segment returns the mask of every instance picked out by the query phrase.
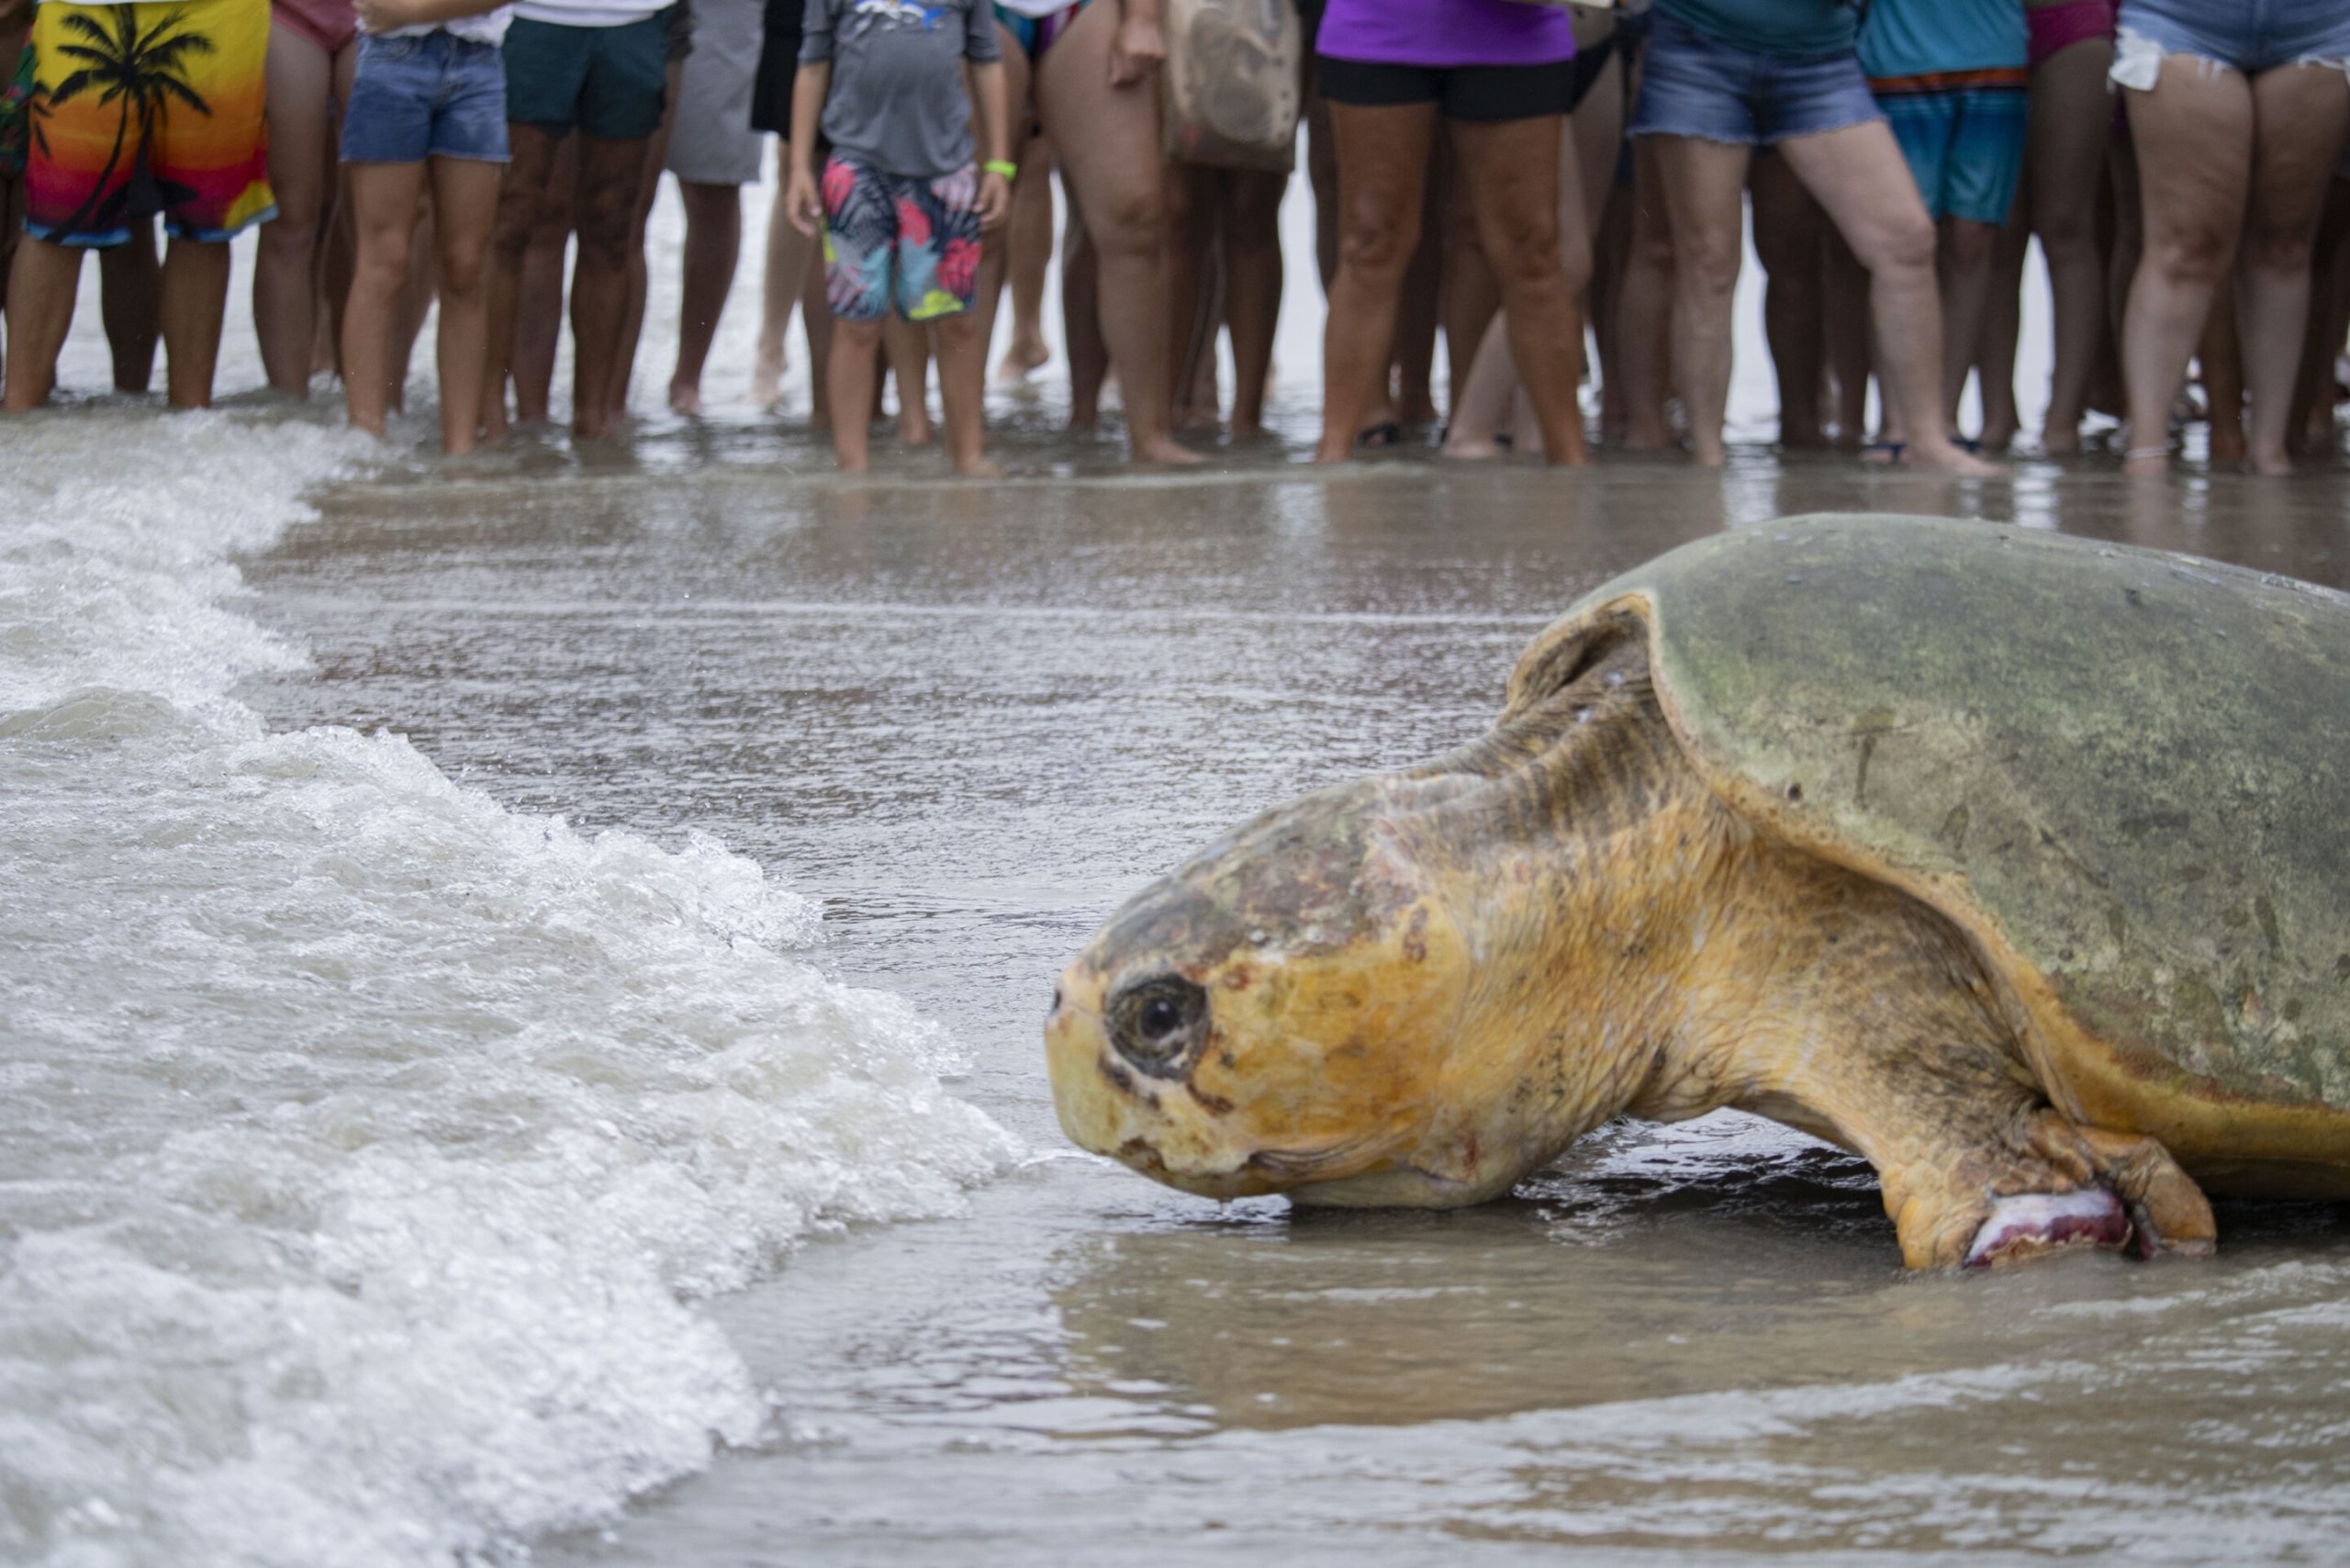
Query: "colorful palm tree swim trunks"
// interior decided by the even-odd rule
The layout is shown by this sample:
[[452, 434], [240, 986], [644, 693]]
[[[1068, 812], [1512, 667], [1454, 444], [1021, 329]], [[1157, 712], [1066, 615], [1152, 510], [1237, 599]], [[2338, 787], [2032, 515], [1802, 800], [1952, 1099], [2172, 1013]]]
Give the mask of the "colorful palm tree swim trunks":
[[823, 239], [828, 302], [834, 316], [849, 320], [881, 320], [890, 311], [893, 293], [902, 317], [917, 323], [969, 310], [976, 294], [981, 229], [974, 207], [979, 184], [972, 165], [933, 178], [891, 175], [835, 151], [823, 166], [819, 187], [826, 216]]
[[139, 4], [89, 5], [45, 0], [36, 7], [32, 40], [37, 70], [28, 108], [26, 233], [54, 243], [101, 248], [128, 241], [132, 223], [160, 213], [174, 238], [220, 241], [274, 215], [263, 119], [265, 62], [270, 24], [269, 0], [142, 0]]

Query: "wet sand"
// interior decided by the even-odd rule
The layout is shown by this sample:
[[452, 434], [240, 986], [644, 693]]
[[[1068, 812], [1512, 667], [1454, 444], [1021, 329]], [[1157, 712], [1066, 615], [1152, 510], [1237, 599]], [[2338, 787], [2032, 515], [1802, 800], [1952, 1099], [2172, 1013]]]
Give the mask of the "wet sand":
[[2332, 1559], [2350, 1525], [2350, 1225], [2330, 1205], [2223, 1205], [2221, 1256], [2202, 1265], [2078, 1257], [1989, 1277], [1905, 1276], [1865, 1165], [1768, 1124], [1728, 1114], [1682, 1127], [1610, 1126], [1506, 1202], [1454, 1214], [1293, 1214], [1272, 1199], [1218, 1208], [1069, 1150], [1054, 1126], [1038, 1036], [1054, 973], [1113, 905], [1214, 833], [1307, 787], [1426, 757], [1484, 726], [1516, 649], [1589, 586], [1684, 539], [1812, 509], [1952, 514], [2178, 550], [2350, 587], [2344, 477], [2122, 479], [2107, 462], [2020, 464], [2011, 481], [1975, 485], [1743, 449], [1724, 476], [1618, 456], [1581, 476], [1399, 456], [1325, 476], [1295, 464], [1295, 439], [1192, 475], [1120, 474], [1111, 446], [1071, 444], [1038, 412], [1013, 417], [1003, 485], [956, 487], [905, 459], [869, 483], [833, 479], [813, 442], [732, 426], [680, 432], [614, 458], [527, 451], [455, 472], [341, 487], [277, 548], [243, 563], [263, 620], [311, 651], [317, 666], [246, 693], [275, 728], [339, 722], [403, 731], [449, 776], [509, 805], [671, 842], [702, 828], [822, 902], [830, 969], [904, 996], [955, 1034], [973, 1064], [954, 1088], [1027, 1143], [1028, 1162], [977, 1194], [967, 1217], [855, 1231], [811, 1242], [713, 1311], [775, 1401], [769, 1439], [638, 1505], [611, 1529], [540, 1544], [538, 1562], [609, 1565], [1708, 1561], [1837, 1553], [1841, 1561], [1997, 1560], [2096, 1552], [2157, 1562]]

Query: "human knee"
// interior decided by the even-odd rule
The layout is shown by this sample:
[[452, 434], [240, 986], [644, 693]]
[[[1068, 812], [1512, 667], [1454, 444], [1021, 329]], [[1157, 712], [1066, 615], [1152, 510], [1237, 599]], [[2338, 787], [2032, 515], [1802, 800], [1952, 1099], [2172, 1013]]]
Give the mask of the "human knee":
[[469, 297], [479, 290], [483, 284], [487, 247], [478, 243], [458, 245], [442, 245], [437, 258], [439, 286], [444, 295], [461, 297]]
[[1167, 240], [1168, 229], [1167, 206], [1156, 182], [1150, 182], [1145, 188], [1121, 191], [1098, 212], [1091, 206], [1086, 212], [1087, 231], [1102, 254], [1158, 254]]
[[2247, 228], [2244, 241], [2244, 265], [2253, 270], [2270, 272], [2300, 272], [2308, 267], [2315, 239], [2315, 219], [2286, 224], [2265, 223], [2256, 217]]
[[1692, 236], [1688, 242], [1679, 247], [1671, 264], [1684, 286], [1701, 294], [1727, 296], [1734, 290], [1740, 273], [1741, 261], [1738, 234], [1707, 234]]
[[1860, 243], [1853, 246], [1871, 274], [1930, 271], [1936, 259], [1940, 239], [1935, 223], [1919, 206], [1910, 215], [1887, 218], [1863, 252]]
[[1940, 238], [1942, 254], [1953, 267], [1969, 270], [1987, 267], [1991, 263], [1999, 234], [1997, 229], [1986, 223], [1961, 219], [1947, 222]]

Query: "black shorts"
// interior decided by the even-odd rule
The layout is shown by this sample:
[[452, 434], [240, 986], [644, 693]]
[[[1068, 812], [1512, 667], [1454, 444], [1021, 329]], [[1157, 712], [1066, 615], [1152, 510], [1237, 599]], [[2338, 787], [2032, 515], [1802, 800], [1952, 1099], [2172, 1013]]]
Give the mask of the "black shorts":
[[798, 69], [805, 10], [804, 0], [766, 0], [761, 50], [755, 75], [750, 123], [755, 130], [789, 136], [793, 83]]
[[1345, 60], [1324, 54], [1316, 57], [1318, 91], [1330, 103], [1370, 107], [1436, 103], [1442, 117], [1457, 120], [1494, 122], [1571, 113], [1580, 95], [1575, 60], [1537, 64], [1426, 67]]

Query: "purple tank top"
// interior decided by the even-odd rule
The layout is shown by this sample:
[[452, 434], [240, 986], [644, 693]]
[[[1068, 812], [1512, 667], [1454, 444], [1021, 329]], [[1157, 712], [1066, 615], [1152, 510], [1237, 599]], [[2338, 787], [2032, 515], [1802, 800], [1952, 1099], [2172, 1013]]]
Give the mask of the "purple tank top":
[[1378, 63], [1422, 66], [1541, 64], [1570, 59], [1575, 54], [1570, 13], [1561, 6], [1515, 0], [1328, 0], [1316, 43], [1317, 52], [1337, 59]]

